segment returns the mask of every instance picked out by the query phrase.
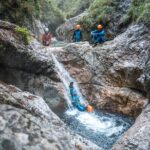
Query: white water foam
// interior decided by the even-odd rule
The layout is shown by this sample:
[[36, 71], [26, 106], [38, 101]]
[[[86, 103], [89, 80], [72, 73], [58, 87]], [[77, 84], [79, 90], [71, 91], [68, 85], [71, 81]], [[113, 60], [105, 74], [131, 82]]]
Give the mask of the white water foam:
[[79, 110], [68, 110], [64, 113], [68, 116], [71, 116], [78, 120], [86, 129], [92, 130], [92, 131], [97, 133], [98, 132], [105, 134], [107, 136], [113, 136], [111, 135], [116, 134], [120, 132], [124, 129], [124, 126], [122, 125], [116, 126], [116, 120], [112, 118], [108, 117], [99, 116], [94, 113], [82, 112], [77, 111]]

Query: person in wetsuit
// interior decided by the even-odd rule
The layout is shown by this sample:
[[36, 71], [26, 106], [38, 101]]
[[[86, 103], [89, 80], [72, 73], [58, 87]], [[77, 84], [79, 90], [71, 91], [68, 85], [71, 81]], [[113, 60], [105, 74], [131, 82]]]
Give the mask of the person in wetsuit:
[[69, 88], [70, 92], [69, 90], [70, 93], [73, 106], [77, 108], [77, 109], [81, 111], [85, 111], [86, 109], [86, 107], [81, 104], [79, 98], [79, 96], [77, 94], [73, 84], [75, 83], [71, 82], [69, 86]]
[[82, 39], [82, 34], [81, 27], [78, 23], [78, 25], [76, 25], [76, 28], [73, 34], [72, 39], [74, 42], [80, 42]]

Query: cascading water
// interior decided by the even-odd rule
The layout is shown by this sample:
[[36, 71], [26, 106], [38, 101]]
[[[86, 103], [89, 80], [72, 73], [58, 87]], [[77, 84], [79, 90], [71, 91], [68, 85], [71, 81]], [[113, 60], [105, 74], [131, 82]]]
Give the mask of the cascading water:
[[95, 110], [93, 113], [83, 112], [81, 112], [74, 108], [75, 109], [69, 109], [72, 108], [71, 99], [69, 91], [69, 85], [72, 80], [74, 83], [74, 87], [77, 93], [77, 94], [80, 98], [81, 103], [83, 103], [87, 104], [87, 101], [85, 101], [79, 89], [77, 82], [71, 77], [67, 71], [63, 66], [57, 59], [53, 53], [52, 57], [55, 64], [56, 70], [61, 80], [64, 85], [65, 89], [64, 95], [67, 101], [68, 107], [66, 111], [65, 111], [63, 115], [59, 115], [69, 126], [70, 128], [76, 132], [84, 137], [85, 137], [101, 147], [105, 150], [109, 150], [112, 145], [119, 137], [119, 136], [131, 126], [133, 121], [131, 119], [107, 113], [99, 112]]
[[72, 106], [71, 102], [71, 98], [69, 94], [69, 86], [70, 82], [74, 82], [74, 87], [76, 91], [78, 96], [79, 96], [81, 102], [85, 104], [87, 104], [87, 101], [84, 100], [82, 95], [78, 87], [78, 84], [77, 83], [69, 74], [60, 62], [58, 62], [58, 61], [54, 55], [53, 53], [52, 56], [52, 57], [55, 64], [55, 66], [57, 70], [57, 72], [61, 80], [64, 85], [65, 89], [65, 95], [64, 93], [66, 100], [67, 98], [67, 103], [70, 108]]

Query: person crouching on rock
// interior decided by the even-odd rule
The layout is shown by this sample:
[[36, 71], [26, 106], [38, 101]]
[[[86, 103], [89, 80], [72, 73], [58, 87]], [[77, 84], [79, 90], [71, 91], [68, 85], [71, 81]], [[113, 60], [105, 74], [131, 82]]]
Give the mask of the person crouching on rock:
[[72, 40], [75, 42], [80, 42], [82, 39], [82, 34], [81, 27], [78, 23], [78, 25], [76, 25], [76, 28], [73, 34]]
[[97, 28], [97, 30], [92, 31], [90, 36], [91, 38], [91, 40], [95, 47], [98, 43], [102, 43], [106, 40], [104, 40], [105, 32], [102, 26], [103, 25], [98, 25]]
[[50, 46], [51, 42], [51, 39], [52, 37], [50, 33], [48, 28], [45, 28], [45, 32], [42, 37], [42, 44], [45, 46]]

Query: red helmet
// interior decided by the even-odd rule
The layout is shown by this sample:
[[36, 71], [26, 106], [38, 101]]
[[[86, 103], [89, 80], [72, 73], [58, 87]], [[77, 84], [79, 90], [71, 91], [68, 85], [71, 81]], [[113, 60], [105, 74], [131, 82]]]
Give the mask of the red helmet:
[[98, 30], [101, 30], [103, 28], [102, 25], [99, 24], [97, 27]]

